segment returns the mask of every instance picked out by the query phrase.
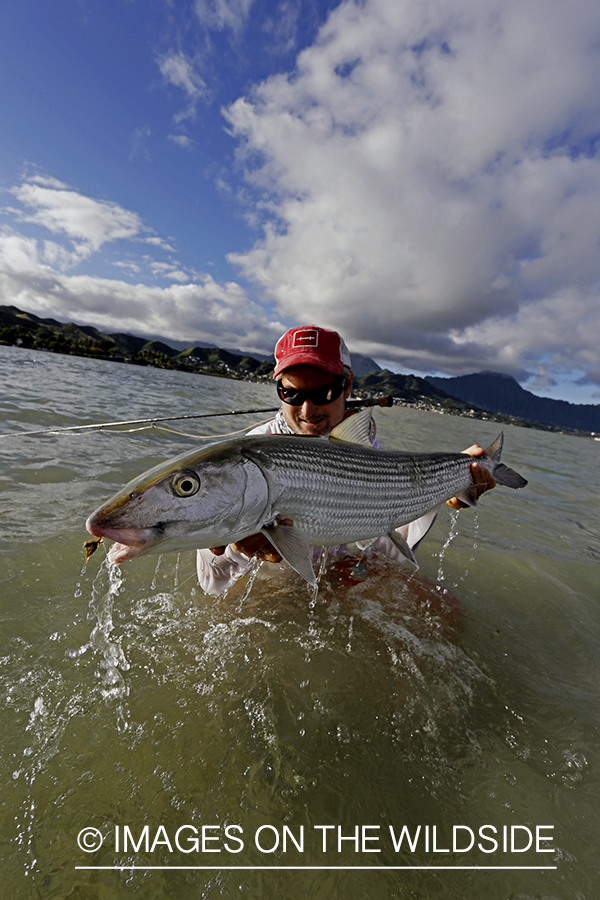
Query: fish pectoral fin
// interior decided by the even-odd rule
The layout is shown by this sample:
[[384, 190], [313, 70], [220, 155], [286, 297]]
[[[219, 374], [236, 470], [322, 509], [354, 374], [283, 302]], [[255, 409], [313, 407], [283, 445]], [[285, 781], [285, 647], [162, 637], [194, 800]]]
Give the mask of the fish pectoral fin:
[[397, 531], [391, 531], [387, 536], [401, 552], [406, 558], [410, 562], [418, 569], [419, 567], [418, 563], [410, 547], [404, 537]]
[[363, 551], [367, 550], [374, 542], [377, 538], [373, 538], [365, 540], [357, 541], [355, 542], [358, 548]]
[[304, 532], [297, 527], [276, 524], [272, 525], [266, 525], [260, 529], [288, 565], [310, 584], [314, 586], [317, 582], [312, 565], [312, 556], [309, 543]]

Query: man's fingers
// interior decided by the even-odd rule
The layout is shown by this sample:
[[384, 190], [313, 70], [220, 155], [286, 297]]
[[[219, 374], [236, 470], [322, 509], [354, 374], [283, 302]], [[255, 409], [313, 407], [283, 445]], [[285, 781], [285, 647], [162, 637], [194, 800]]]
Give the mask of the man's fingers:
[[461, 453], [474, 457], [483, 455], [486, 451], [480, 446], [475, 443]]
[[[487, 468], [474, 461], [471, 465], [472, 482], [476, 489], [477, 499], [487, 490], [494, 488], [496, 486], [496, 482], [492, 475]], [[457, 497], [453, 497], [446, 502], [449, 507], [456, 510], [467, 508], [468, 504], [465, 503]], [[471, 456], [478, 455], [482, 455], [479, 453], [476, 454], [469, 451], [477, 450], [484, 452], [478, 445], [474, 445], [468, 450], [463, 452]]]
[[261, 533], [257, 533], [249, 536], [233, 544], [234, 548], [239, 552], [243, 553], [249, 557], [257, 556], [262, 559], [261, 554], [273, 548], [266, 537]]
[[[251, 558], [255, 557], [268, 562], [282, 562], [282, 557], [264, 534], [261, 532], [247, 537], [233, 544], [234, 548], [238, 551]], [[293, 526], [293, 521], [290, 519], [277, 519], [279, 525]]]
[[485, 466], [481, 466], [475, 461], [471, 466], [471, 470], [473, 478], [473, 483], [479, 488], [481, 488], [479, 495], [487, 490], [496, 487], [496, 482], [493, 476]]

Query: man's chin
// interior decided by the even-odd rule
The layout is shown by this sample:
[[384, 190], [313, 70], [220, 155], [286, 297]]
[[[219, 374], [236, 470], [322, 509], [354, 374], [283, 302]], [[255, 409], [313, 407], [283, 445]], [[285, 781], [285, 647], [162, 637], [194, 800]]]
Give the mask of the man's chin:
[[330, 433], [329, 419], [320, 419], [315, 421], [309, 421], [303, 420], [297, 423], [300, 429], [299, 433], [314, 436], [322, 436]]

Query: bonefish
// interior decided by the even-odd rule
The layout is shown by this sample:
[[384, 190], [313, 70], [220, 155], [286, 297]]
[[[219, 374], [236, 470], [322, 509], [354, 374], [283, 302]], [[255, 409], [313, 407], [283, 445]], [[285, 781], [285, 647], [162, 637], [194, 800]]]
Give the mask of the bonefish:
[[[147, 553], [206, 548], [239, 541], [261, 531], [291, 567], [312, 584], [316, 582], [311, 562], [310, 546], [366, 542], [387, 534], [407, 558], [416, 564], [411, 550], [395, 529], [416, 519], [456, 494], [471, 506], [477, 501], [471, 473], [472, 457], [461, 453], [409, 453], [372, 448], [369, 438], [370, 410], [365, 410], [338, 424], [329, 437], [260, 435], [222, 442], [183, 454], [152, 469], [132, 481], [89, 517], [85, 527], [92, 535], [116, 541], [107, 554], [115, 564]], [[525, 487], [527, 481], [500, 461], [503, 439], [502, 433], [476, 462], [490, 471], [497, 483], [513, 488]], [[281, 519], [293, 520], [293, 526], [278, 524]]]

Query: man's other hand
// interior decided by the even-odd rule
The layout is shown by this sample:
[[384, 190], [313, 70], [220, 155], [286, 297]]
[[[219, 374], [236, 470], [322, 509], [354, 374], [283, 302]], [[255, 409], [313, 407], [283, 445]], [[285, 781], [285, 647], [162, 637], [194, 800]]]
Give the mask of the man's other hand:
[[[473, 482], [476, 488], [477, 499], [486, 491], [495, 487], [496, 482], [491, 473], [484, 467], [474, 461], [471, 467]], [[484, 449], [478, 445], [473, 445], [461, 452], [472, 457], [482, 456], [485, 453]], [[469, 507], [457, 497], [453, 497], [446, 502], [449, 507], [456, 510]]]

